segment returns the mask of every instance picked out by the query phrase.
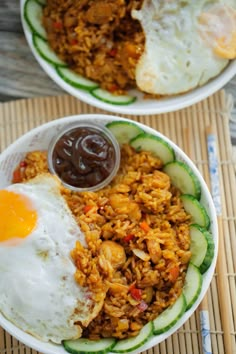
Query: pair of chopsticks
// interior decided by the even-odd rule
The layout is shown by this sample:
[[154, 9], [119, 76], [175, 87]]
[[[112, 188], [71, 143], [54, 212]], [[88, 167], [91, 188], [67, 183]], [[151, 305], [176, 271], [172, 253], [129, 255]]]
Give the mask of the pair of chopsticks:
[[[219, 240], [219, 249], [216, 267], [220, 310], [224, 341], [225, 353], [229, 354], [233, 353], [230, 331], [231, 318], [230, 299], [227, 280], [227, 268], [225, 256], [225, 248], [223, 236], [222, 219], [221, 194], [218, 160], [217, 139], [216, 134], [212, 126], [208, 126], [206, 130], [207, 147], [209, 167], [210, 180], [207, 182], [210, 188], [217, 215]], [[208, 304], [207, 293], [199, 306], [200, 324], [201, 328], [202, 346], [203, 354], [212, 354], [212, 349], [210, 331], [210, 326]], [[186, 150], [190, 158], [193, 158], [192, 147], [191, 143], [192, 139], [190, 132], [186, 127], [184, 136], [187, 149]]]
[[230, 297], [227, 279], [227, 267], [225, 255], [225, 249], [222, 219], [221, 191], [218, 161], [217, 138], [216, 134], [213, 128], [211, 126], [206, 129], [207, 140], [209, 167], [211, 190], [212, 197], [215, 207], [217, 215], [218, 227], [219, 242], [218, 249], [219, 247], [217, 262], [216, 266], [217, 278], [217, 283], [218, 289], [220, 310], [225, 350], [225, 353], [233, 353], [232, 343], [230, 331], [232, 320], [232, 315], [230, 307]]

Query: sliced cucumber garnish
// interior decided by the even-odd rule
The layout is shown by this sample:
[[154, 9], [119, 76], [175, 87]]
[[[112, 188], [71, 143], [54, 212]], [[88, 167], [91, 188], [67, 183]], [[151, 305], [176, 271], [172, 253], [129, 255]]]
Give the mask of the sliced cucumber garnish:
[[194, 303], [197, 299], [201, 291], [202, 285], [202, 276], [199, 269], [194, 265], [190, 262], [187, 270], [183, 292], [184, 295], [186, 300], [187, 306], [186, 310], [188, 310]]
[[187, 213], [191, 215], [191, 222], [199, 225], [207, 229], [209, 228], [210, 223], [210, 219], [204, 207], [196, 198], [191, 195], [185, 194], [184, 194], [179, 197], [182, 201], [185, 209]]
[[128, 143], [131, 139], [135, 137], [141, 133], [143, 133], [143, 130], [138, 126], [134, 123], [123, 121], [115, 121], [108, 123], [106, 126], [113, 134], [116, 138], [120, 145]]
[[92, 89], [91, 93], [93, 96], [102, 101], [108, 103], [116, 105], [127, 105], [133, 103], [136, 99], [136, 97], [128, 95], [115, 95], [111, 93], [110, 92], [100, 88], [97, 88], [93, 90]]
[[173, 161], [164, 166], [163, 170], [170, 176], [172, 184], [178, 188], [183, 194], [189, 194], [194, 196], [198, 199], [200, 199], [201, 192], [201, 188], [199, 180], [197, 178], [189, 166], [182, 162], [178, 161]]
[[81, 89], [90, 91], [91, 90], [98, 87], [98, 84], [95, 82], [91, 80], [85, 78], [73, 71], [67, 68], [59, 67], [57, 67], [56, 70], [58, 74], [64, 81], [73, 86]]
[[112, 352], [119, 353], [126, 353], [135, 350], [148, 341], [148, 339], [152, 336], [153, 332], [153, 324], [152, 322], [148, 322], [141, 330], [139, 334], [135, 337], [132, 337], [127, 339], [119, 340], [112, 349]]
[[41, 4], [35, 0], [28, 0], [25, 2], [24, 9], [24, 17], [32, 32], [37, 34], [40, 37], [45, 40], [47, 36], [46, 32], [42, 24], [43, 9]]
[[212, 260], [214, 256], [214, 242], [211, 234], [205, 229], [196, 224], [194, 224], [190, 226], [190, 233], [191, 241], [190, 250], [192, 254], [191, 258], [191, 262], [196, 266], [197, 266], [202, 274], [210, 267]]
[[66, 67], [68, 65], [60, 59], [53, 51], [49, 46], [47, 41], [44, 40], [36, 34], [34, 32], [33, 37], [33, 43], [35, 48], [41, 57], [51, 64], [58, 66]]
[[46, 5], [46, 1], [48, 0], [36, 0], [37, 2], [43, 6]]
[[174, 325], [179, 319], [182, 316], [186, 309], [186, 302], [185, 298], [183, 294], [182, 293], [172, 306], [169, 307], [165, 310], [153, 321], [154, 327], [154, 334], [159, 334], [163, 333], [173, 327]]
[[112, 349], [116, 343], [116, 339], [112, 338], [106, 338], [95, 341], [83, 338], [80, 338], [76, 340], [64, 340], [62, 343], [65, 349], [69, 352], [73, 354], [82, 354], [87, 353], [87, 354], [91, 353], [102, 354], [106, 353], [112, 350]]
[[169, 162], [174, 160], [175, 158], [175, 154], [173, 148], [165, 141], [161, 138], [151, 134], [146, 133], [142, 133], [130, 140], [130, 145], [138, 151], [142, 150], [145, 151], [150, 151], [153, 155], [158, 157], [162, 160], [163, 164], [167, 164]]

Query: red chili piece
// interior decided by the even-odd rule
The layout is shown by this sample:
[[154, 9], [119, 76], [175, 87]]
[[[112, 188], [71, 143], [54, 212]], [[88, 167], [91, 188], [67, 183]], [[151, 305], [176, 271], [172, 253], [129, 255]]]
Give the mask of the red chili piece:
[[78, 44], [78, 40], [76, 39], [72, 39], [71, 41], [71, 45], [75, 45]]
[[21, 161], [20, 163], [20, 167], [22, 167], [22, 168], [27, 166], [27, 165], [26, 161]]
[[18, 183], [22, 181], [21, 173], [20, 169], [16, 169], [13, 173], [13, 183]]
[[110, 92], [114, 92], [118, 90], [118, 86], [114, 84], [115, 85], [111, 85], [109, 89]]
[[124, 242], [128, 242], [132, 240], [134, 237], [134, 235], [133, 234], [129, 234], [123, 238], [123, 239]]
[[62, 29], [62, 27], [63, 27], [61, 22], [54, 22], [53, 25], [54, 28], [57, 29]]
[[111, 49], [108, 53], [111, 57], [115, 57], [117, 53], [117, 49], [113, 48], [114, 49]]
[[136, 301], [140, 301], [142, 298], [142, 290], [135, 287], [136, 286], [131, 286], [130, 291], [130, 293], [134, 300], [135, 299]]

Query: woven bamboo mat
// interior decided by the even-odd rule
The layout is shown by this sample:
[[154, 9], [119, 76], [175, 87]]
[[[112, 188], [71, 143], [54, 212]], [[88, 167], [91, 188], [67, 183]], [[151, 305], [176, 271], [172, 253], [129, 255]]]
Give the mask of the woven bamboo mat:
[[[215, 272], [207, 297], [210, 320], [210, 329], [213, 354], [231, 354], [228, 350], [229, 344], [224, 341], [230, 339], [232, 347], [232, 353], [236, 354], [236, 280], [235, 276], [236, 270], [236, 189], [234, 165], [228, 125], [229, 116], [224, 91], [221, 91], [209, 98], [189, 108], [173, 113], [148, 116], [126, 116], [132, 119], [148, 125], [163, 133], [179, 145], [185, 152], [189, 153], [206, 180], [209, 181], [206, 136], [206, 127], [211, 124], [215, 128], [218, 138], [220, 176], [221, 180], [223, 233], [225, 253], [219, 250], [219, 256], [226, 260], [226, 288], [224, 293], [219, 293], [218, 274]], [[29, 99], [0, 104], [0, 152], [18, 137], [32, 128], [50, 120], [68, 115], [103, 112], [87, 105], [72, 97], [67, 95], [63, 96]], [[199, 309], [175, 334], [168, 339], [145, 353], [152, 354], [202, 354], [201, 337], [199, 318]], [[37, 354], [37, 352], [25, 346], [0, 328], [0, 354]], [[227, 314], [221, 312], [220, 303], [221, 298], [229, 303], [229, 310]], [[226, 333], [221, 321], [225, 315], [228, 320], [228, 329], [231, 333]], [[227, 292], [229, 296], [227, 301]]]

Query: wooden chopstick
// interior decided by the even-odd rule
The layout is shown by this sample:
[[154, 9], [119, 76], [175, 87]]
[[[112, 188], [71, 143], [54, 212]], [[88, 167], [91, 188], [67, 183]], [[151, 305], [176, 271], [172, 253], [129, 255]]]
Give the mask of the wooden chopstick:
[[[203, 354], [212, 354], [211, 336], [210, 331], [210, 322], [209, 318], [208, 301], [207, 295], [206, 293], [200, 304], [198, 308], [199, 310], [200, 322], [201, 332], [202, 346], [202, 350]], [[188, 156], [193, 160], [194, 160], [194, 156], [192, 149], [192, 135], [190, 130], [186, 127], [184, 130], [184, 140], [185, 150]]]
[[207, 144], [208, 150], [208, 157], [211, 191], [212, 196], [215, 206], [217, 215], [218, 225], [219, 245], [218, 256], [216, 265], [217, 279], [218, 293], [222, 327], [223, 331], [223, 337], [224, 341], [225, 353], [230, 354], [234, 353], [233, 352], [231, 334], [230, 335], [231, 324], [233, 323], [232, 314], [230, 306], [230, 296], [228, 284], [227, 279], [227, 266], [225, 256], [225, 246], [223, 237], [222, 213], [220, 180], [218, 162], [217, 137], [216, 133], [212, 126], [208, 126], [206, 129]]

